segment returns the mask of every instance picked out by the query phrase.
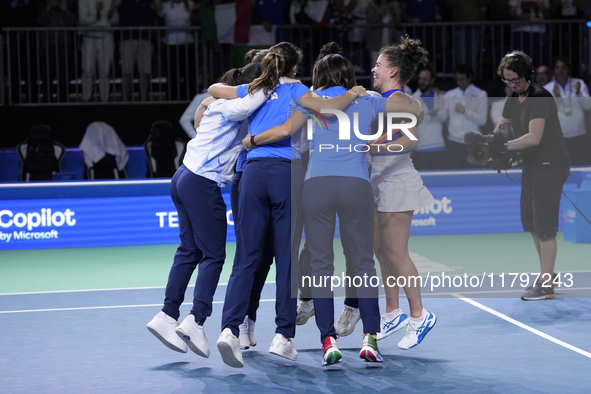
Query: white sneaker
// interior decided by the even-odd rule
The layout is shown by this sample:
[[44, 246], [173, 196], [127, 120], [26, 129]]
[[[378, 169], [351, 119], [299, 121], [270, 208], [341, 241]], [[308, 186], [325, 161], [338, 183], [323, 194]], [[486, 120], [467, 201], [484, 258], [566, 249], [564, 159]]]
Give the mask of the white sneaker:
[[422, 341], [426, 335], [432, 328], [435, 324], [437, 320], [436, 316], [432, 313], [423, 308], [422, 317], [420, 324], [414, 324], [409, 317], [409, 319], [404, 336], [400, 342], [398, 343], [398, 347], [403, 350], [407, 350], [418, 345]]
[[208, 337], [204, 326], [197, 324], [195, 320], [195, 316], [190, 313], [176, 329], [176, 333], [188, 346], [193, 352], [202, 357], [209, 358], [210, 354], [210, 351], [208, 343]]
[[240, 348], [243, 350], [249, 349], [251, 347], [255, 347], [257, 343], [256, 338], [254, 332], [255, 322], [251, 320], [248, 316], [245, 316], [244, 322], [238, 326], [240, 332], [239, 336], [240, 344]]
[[389, 319], [384, 315], [381, 316], [380, 329], [382, 330], [377, 334], [376, 339], [379, 340], [383, 339], [407, 326], [409, 320], [407, 314], [401, 312], [393, 318]]
[[244, 363], [241, 351], [239, 346], [239, 340], [232, 332], [230, 328], [225, 328], [222, 332], [217, 342], [217, 346], [223, 360], [226, 365], [236, 368], [240, 368], [244, 367]]
[[383, 363], [383, 359], [380, 352], [379, 352], [376, 340], [369, 334], [364, 334], [363, 344], [359, 354], [360, 358], [365, 362], [376, 363]]
[[183, 353], [187, 353], [187, 344], [182, 340], [179, 337], [175, 332], [176, 329], [179, 325], [178, 321], [167, 315], [161, 311], [147, 324], [146, 328], [164, 344], [164, 345], [172, 350]]
[[315, 310], [313, 300], [305, 301], [300, 300], [297, 306], [297, 310], [296, 325], [302, 325], [306, 323], [310, 317], [315, 316]]
[[336, 334], [340, 337], [344, 337], [350, 335], [354, 330], [357, 323], [360, 319], [360, 313], [359, 308], [353, 308], [347, 305], [345, 305], [344, 309], [337, 322], [335, 325]]
[[330, 336], [325, 339], [323, 346], [323, 358], [322, 365], [323, 367], [342, 362], [342, 354], [339, 349], [337, 342], [335, 338]]
[[298, 353], [294, 347], [292, 341], [281, 334], [278, 333], [274, 338], [269, 349], [269, 353], [277, 355], [288, 359], [293, 361], [297, 360]]

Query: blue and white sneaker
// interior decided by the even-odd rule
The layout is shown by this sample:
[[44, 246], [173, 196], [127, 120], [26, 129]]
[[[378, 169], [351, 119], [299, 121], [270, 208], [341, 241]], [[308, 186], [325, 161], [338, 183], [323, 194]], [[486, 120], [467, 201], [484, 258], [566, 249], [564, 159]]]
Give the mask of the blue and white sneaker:
[[427, 334], [433, 327], [436, 323], [437, 319], [435, 315], [424, 308], [422, 314], [422, 319], [420, 324], [415, 324], [409, 319], [404, 336], [400, 342], [398, 343], [398, 347], [403, 350], [407, 350], [418, 345], [424, 338]]
[[392, 319], [387, 319], [386, 315], [382, 315], [380, 325], [381, 331], [376, 335], [376, 339], [379, 340], [383, 339], [400, 330], [406, 326], [409, 320], [407, 315], [402, 312]]

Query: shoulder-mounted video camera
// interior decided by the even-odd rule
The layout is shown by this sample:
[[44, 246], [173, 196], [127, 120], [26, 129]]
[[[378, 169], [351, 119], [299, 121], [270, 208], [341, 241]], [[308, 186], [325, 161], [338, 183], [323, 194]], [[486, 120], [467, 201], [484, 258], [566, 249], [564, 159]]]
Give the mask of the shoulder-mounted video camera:
[[477, 131], [469, 131], [464, 134], [464, 142], [467, 146], [468, 144], [466, 162], [477, 165], [500, 172], [502, 170], [512, 169], [520, 163], [513, 161], [510, 153], [507, 150], [507, 142], [504, 132], [488, 135], [484, 135]]

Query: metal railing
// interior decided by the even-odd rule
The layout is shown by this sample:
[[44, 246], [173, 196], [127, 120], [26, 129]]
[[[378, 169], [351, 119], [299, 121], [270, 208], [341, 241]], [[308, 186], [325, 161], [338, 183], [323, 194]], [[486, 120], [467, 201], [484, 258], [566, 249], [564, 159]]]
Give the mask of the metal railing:
[[[77, 27], [73, 28], [4, 28], [0, 40], [0, 69], [0, 104], [16, 105], [99, 104], [106, 102], [124, 103], [155, 102], [187, 102], [212, 83], [226, 70], [234, 66], [242, 66], [232, 53], [244, 52], [245, 46], [235, 45], [219, 45], [205, 40], [200, 27], [175, 28], [163, 27], [115, 27], [98, 29]], [[313, 64], [323, 44], [332, 41], [339, 43], [344, 53], [355, 66], [358, 82], [369, 87], [372, 79], [371, 70], [375, 61], [375, 42], [371, 41], [372, 33], [387, 31], [393, 43], [403, 34], [421, 39], [429, 52], [433, 67], [439, 77], [451, 77], [456, 66], [467, 63], [473, 67], [476, 79], [489, 80], [496, 78], [496, 68], [503, 55], [513, 49], [522, 49], [532, 57], [535, 64], [549, 64], [556, 55], [568, 56], [573, 65], [572, 74], [586, 79], [589, 75], [589, 31], [584, 21], [545, 21], [537, 23], [503, 22], [402, 24], [398, 26], [359, 24], [342, 27], [330, 25], [322, 29], [308, 26], [277, 26], [276, 41], [290, 41], [304, 50], [305, 59], [298, 76], [305, 82], [310, 82]], [[131, 35], [150, 43], [149, 67], [134, 69], [133, 74], [124, 73], [127, 58], [121, 57], [121, 43]], [[180, 33], [193, 42], [179, 45], [167, 45], [165, 37], [172, 33]], [[108, 71], [100, 70], [101, 61], [106, 59]], [[107, 55], [98, 49], [104, 45], [108, 47]]]
[[[207, 48], [210, 44], [201, 36], [200, 29], [195, 27], [169, 29], [165, 27], [143, 27], [137, 28], [113, 27], [109, 28], [7, 28], [3, 30], [6, 43], [5, 55], [7, 67], [6, 74], [9, 81], [7, 89], [8, 104], [37, 105], [99, 103], [105, 102], [136, 103], [141, 101], [158, 102], [189, 102], [197, 92], [207, 87], [206, 81], [213, 80], [209, 74], [211, 51]], [[148, 43], [148, 68], [141, 59], [144, 46], [139, 46], [139, 62], [131, 75], [124, 74], [125, 61], [120, 54], [121, 42], [137, 38]], [[182, 33], [189, 42], [177, 45], [167, 45], [163, 39], [168, 33]], [[142, 86], [143, 75], [147, 74], [147, 86]], [[123, 90], [127, 81], [129, 94]]]

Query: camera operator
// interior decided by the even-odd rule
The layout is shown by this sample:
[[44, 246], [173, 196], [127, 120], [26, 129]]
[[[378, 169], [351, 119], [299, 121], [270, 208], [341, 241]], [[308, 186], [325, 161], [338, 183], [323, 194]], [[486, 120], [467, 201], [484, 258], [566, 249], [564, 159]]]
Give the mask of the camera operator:
[[[520, 51], [514, 51], [504, 56], [500, 63], [496, 73], [515, 91], [505, 104], [502, 116], [494, 131], [494, 140], [488, 144], [491, 153], [499, 154], [506, 150], [520, 150], [524, 167], [521, 182], [522, 187], [520, 203], [522, 225], [525, 231], [530, 232], [540, 260], [540, 276], [537, 283], [520, 297], [524, 300], [538, 300], [554, 298], [553, 277], [557, 248], [556, 235], [558, 228], [558, 214], [562, 187], [570, 173], [570, 157], [566, 149], [558, 117], [556, 102], [550, 93], [538, 84], [531, 82], [533, 77], [533, 68], [530, 57]], [[507, 142], [500, 129], [503, 123], [511, 123], [516, 138]]]

